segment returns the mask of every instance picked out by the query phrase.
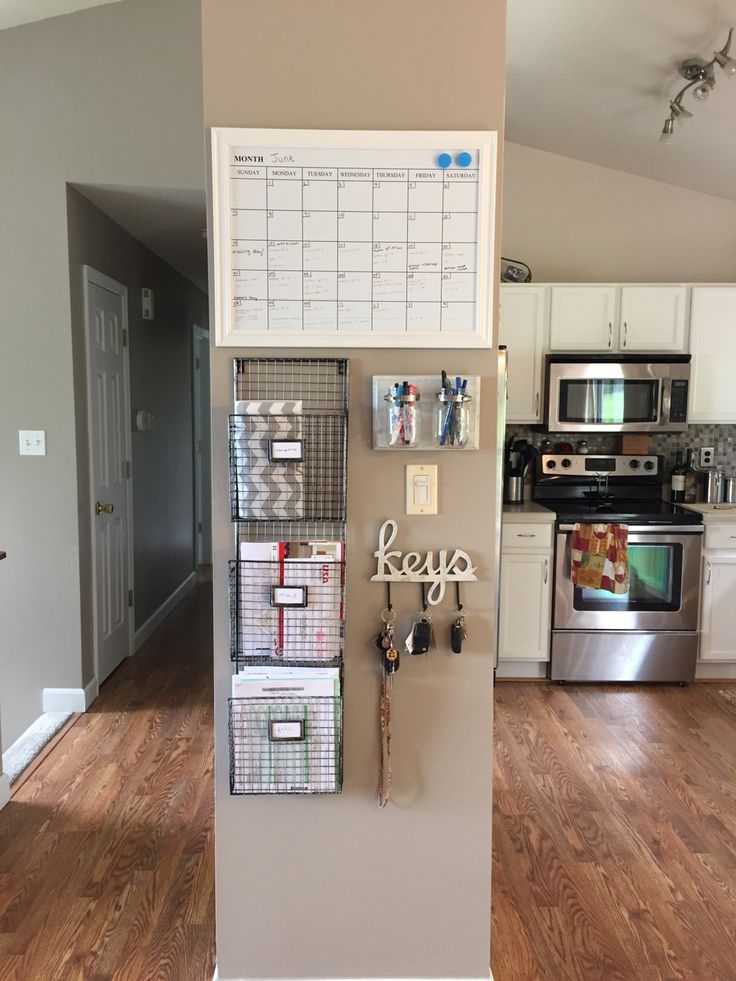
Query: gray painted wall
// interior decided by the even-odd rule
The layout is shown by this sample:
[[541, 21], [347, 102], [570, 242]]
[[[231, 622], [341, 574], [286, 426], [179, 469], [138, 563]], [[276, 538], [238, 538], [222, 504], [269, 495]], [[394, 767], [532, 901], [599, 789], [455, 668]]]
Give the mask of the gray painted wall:
[[[489, 977], [492, 679], [495, 597], [494, 530], [496, 355], [492, 352], [334, 350], [350, 359], [349, 493], [345, 703], [345, 784], [341, 797], [230, 798], [228, 790], [227, 697], [230, 685], [226, 571], [233, 543], [228, 507], [225, 418], [232, 405], [231, 358], [243, 351], [217, 349], [212, 352], [216, 719], [216, 845], [218, 969], [220, 978]], [[249, 4], [203, 0], [205, 119], [207, 125], [348, 128], [503, 128], [505, 5], [501, 0], [459, 0], [452, 4], [430, 4], [420, 0], [375, 0], [370, 4], [337, 4], [330, 0], [253, 0]], [[453, 545], [469, 549], [478, 563], [480, 580], [463, 591], [470, 627], [466, 653], [459, 658], [439, 650], [424, 658], [404, 658], [395, 686], [393, 755], [395, 800], [382, 812], [377, 808], [379, 663], [372, 641], [385, 597], [381, 585], [370, 583], [379, 524], [390, 516], [398, 518], [401, 547], [422, 550]], [[395, 370], [439, 373], [440, 368], [482, 375], [482, 451], [464, 455], [462, 472], [454, 459], [414, 453], [410, 462], [439, 462], [440, 515], [408, 519], [404, 513], [404, 456], [371, 450], [370, 376]], [[402, 632], [418, 606], [418, 590], [407, 585], [394, 591]], [[436, 613], [437, 633], [446, 639], [451, 601]], [[282, 353], [310, 356], [323, 352], [301, 349]]]
[[[128, 287], [130, 346], [131, 408], [146, 408], [157, 416], [156, 430], [132, 435], [133, 465], [135, 624], [138, 629], [194, 570], [194, 513], [192, 440], [193, 418], [192, 379], [192, 328], [195, 323], [207, 328], [207, 296], [125, 231], [75, 189], [68, 189], [69, 260], [77, 424], [77, 471], [80, 501], [80, 567], [86, 575], [90, 567], [89, 540], [91, 506], [88, 489], [89, 457], [85, 379], [86, 367], [82, 265], [90, 265]], [[91, 584], [82, 578], [82, 630], [85, 678], [92, 674]], [[155, 294], [155, 321], [141, 320], [140, 287], [151, 287]]]
[[[0, 247], [0, 292], [3, 302], [0, 336], [0, 390], [4, 406], [0, 419], [0, 544], [10, 555], [0, 595], [1, 649], [0, 654], [0, 700], [4, 743], [7, 747], [40, 714], [43, 687], [80, 687], [88, 678], [82, 667], [80, 615], [80, 517], [78, 513], [74, 386], [67, 232], [66, 182], [192, 187], [203, 185], [199, 0], [130, 0], [0, 32], [0, 186], [4, 189]], [[46, 429], [48, 450], [45, 458], [19, 457], [17, 431], [22, 428]]]

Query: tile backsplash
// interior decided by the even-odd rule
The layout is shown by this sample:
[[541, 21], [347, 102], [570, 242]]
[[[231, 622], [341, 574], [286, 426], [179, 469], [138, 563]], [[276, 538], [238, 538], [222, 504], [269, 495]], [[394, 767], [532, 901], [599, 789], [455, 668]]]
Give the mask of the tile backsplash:
[[[649, 435], [651, 453], [664, 456], [666, 478], [668, 478], [677, 449], [686, 450], [690, 448], [698, 450], [703, 446], [715, 446], [715, 466], [724, 470], [727, 474], [736, 473], [736, 425], [701, 425], [691, 424], [686, 433], [654, 434]], [[549, 438], [554, 446], [557, 442], [570, 442], [574, 445], [582, 439], [586, 439], [591, 453], [616, 453], [619, 438], [617, 434], [571, 433], [546, 433], [521, 424], [509, 424], [506, 428], [506, 442], [512, 436], [527, 440], [538, 448], [544, 438]]]

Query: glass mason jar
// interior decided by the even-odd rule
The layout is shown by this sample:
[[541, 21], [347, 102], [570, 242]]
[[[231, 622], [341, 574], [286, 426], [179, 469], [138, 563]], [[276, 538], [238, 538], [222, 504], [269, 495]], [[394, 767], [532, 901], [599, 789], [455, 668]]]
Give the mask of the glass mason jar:
[[435, 435], [439, 446], [456, 447], [461, 448], [466, 446], [470, 437], [471, 409], [469, 404], [472, 400], [471, 396], [462, 392], [454, 393], [443, 390], [436, 397], [438, 402], [436, 413]]
[[405, 383], [393, 385], [384, 398], [388, 408], [388, 440], [390, 446], [411, 446], [416, 444], [418, 437], [417, 403], [420, 397], [415, 385]]

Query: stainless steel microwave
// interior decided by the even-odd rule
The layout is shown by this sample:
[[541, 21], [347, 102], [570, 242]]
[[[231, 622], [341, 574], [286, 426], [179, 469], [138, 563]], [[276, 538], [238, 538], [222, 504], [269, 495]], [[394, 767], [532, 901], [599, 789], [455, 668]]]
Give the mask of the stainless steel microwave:
[[547, 356], [545, 425], [549, 432], [677, 432], [687, 429], [690, 364], [690, 355], [627, 355], [553, 354]]

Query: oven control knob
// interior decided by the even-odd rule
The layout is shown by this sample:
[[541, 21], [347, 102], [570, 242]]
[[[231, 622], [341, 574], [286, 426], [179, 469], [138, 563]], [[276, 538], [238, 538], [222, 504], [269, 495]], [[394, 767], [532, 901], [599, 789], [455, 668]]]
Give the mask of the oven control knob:
[[629, 465], [631, 469], [635, 470], [639, 469], [641, 464], [639, 460], [637, 459], [631, 459]]
[[568, 458], [564, 458], [561, 462], [562, 467], [566, 469], [570, 468], [572, 464], [572, 461]]
[[650, 471], [651, 471], [655, 469], [655, 465], [654, 461], [648, 460], [649, 461], [645, 461], [644, 466], [645, 470]]
[[552, 470], [556, 468], [556, 461], [554, 460], [548, 460], [546, 464], [547, 469]]

